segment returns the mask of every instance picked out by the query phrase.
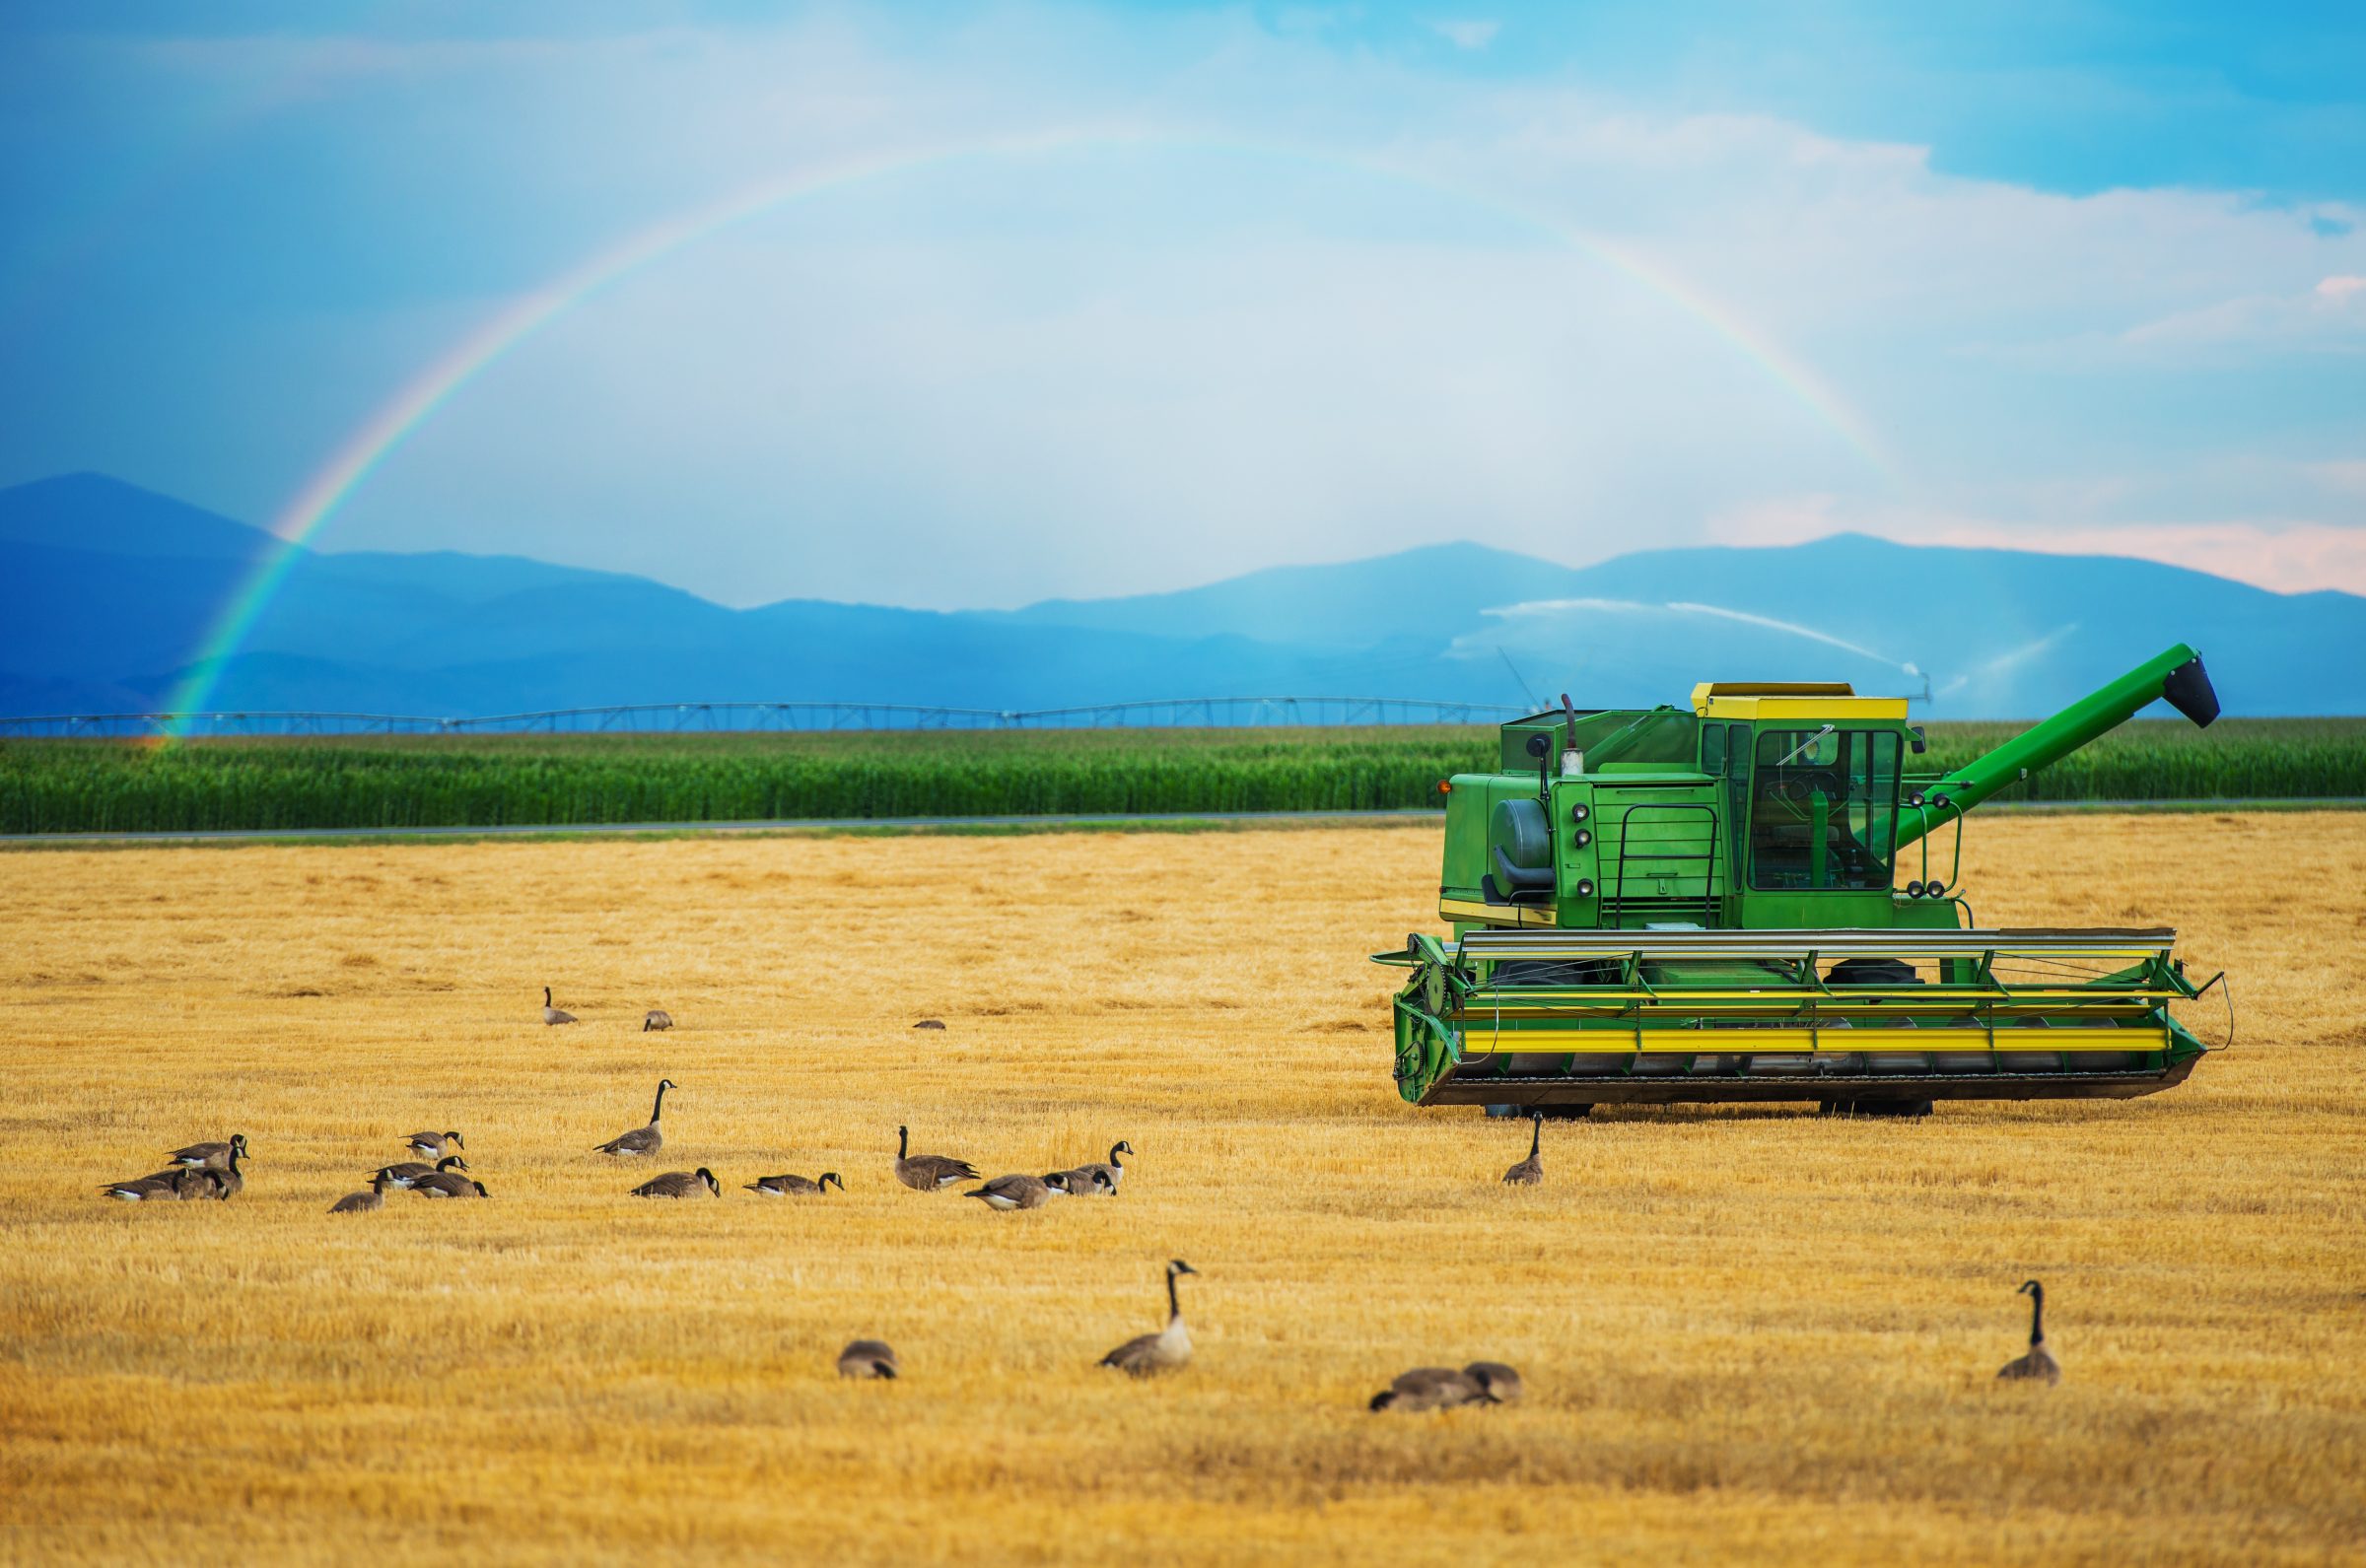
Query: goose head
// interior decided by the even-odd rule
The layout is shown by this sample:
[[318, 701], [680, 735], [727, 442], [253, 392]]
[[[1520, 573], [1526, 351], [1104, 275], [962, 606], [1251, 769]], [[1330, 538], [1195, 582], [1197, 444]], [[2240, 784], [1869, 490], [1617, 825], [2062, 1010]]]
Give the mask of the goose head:
[[230, 1143], [234, 1154], [244, 1156], [248, 1154], [247, 1141], [243, 1133], [234, 1133]]
[[482, 1182], [472, 1181], [471, 1185], [477, 1196], [481, 1198], [489, 1197], [489, 1193]]
[[845, 1188], [842, 1180], [836, 1172], [826, 1172], [821, 1175], [816, 1184], [817, 1189], [824, 1190], [835, 1184], [843, 1194]]
[[436, 1168], [440, 1172], [453, 1170], [465, 1172], [470, 1168], [463, 1158], [455, 1155], [446, 1157], [438, 1162]]
[[697, 1177], [708, 1189], [713, 1195], [720, 1195], [720, 1186], [718, 1180], [709, 1168], [699, 1167], [695, 1173]]

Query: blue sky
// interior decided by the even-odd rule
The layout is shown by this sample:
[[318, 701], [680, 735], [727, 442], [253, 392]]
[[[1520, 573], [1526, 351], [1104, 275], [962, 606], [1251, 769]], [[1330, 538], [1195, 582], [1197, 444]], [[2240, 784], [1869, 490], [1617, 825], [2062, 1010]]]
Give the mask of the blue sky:
[[[733, 604], [800, 595], [951, 607], [1172, 587], [1256, 568], [1467, 537], [1574, 564], [1648, 545], [1790, 540], [1850, 527], [1898, 538], [2152, 555], [2288, 589], [2366, 586], [2366, 20], [2361, 8], [2054, 5], [835, 6], [92, 5], [17, 0], [0, 30], [0, 483], [96, 468], [259, 522], [290, 522], [339, 455], [375, 455], [324, 517], [322, 547], [510, 551], [652, 575]], [[522, 313], [536, 319], [376, 448], [392, 404]], [[686, 219], [765, 188], [803, 191], [710, 230]], [[532, 305], [587, 274], [600, 286], [540, 316]]]

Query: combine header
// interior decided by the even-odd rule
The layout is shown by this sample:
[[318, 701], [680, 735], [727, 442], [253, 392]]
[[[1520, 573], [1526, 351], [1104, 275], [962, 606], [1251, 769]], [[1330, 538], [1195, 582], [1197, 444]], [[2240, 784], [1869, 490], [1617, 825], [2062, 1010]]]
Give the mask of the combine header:
[[1594, 1104], [1801, 1100], [1860, 1113], [1922, 1114], [1934, 1099], [2133, 1097], [2180, 1083], [2206, 1049], [2169, 1010], [2210, 989], [2188, 982], [2169, 929], [1978, 928], [1958, 885], [1964, 814], [2163, 698], [2198, 726], [2216, 718], [2219, 705], [2197, 654], [2180, 645], [1962, 769], [1944, 775], [1910, 771], [1925, 745], [1902, 699], [1856, 697], [1846, 684], [1699, 685], [1688, 710], [1545, 713], [1501, 726], [1501, 771], [1449, 781], [1439, 916], [1455, 927], [1450, 940], [1420, 934], [1374, 960], [1413, 970], [1395, 1004], [1396, 1077], [1404, 1099], [1426, 1105], [1486, 1104], [1582, 1114]]

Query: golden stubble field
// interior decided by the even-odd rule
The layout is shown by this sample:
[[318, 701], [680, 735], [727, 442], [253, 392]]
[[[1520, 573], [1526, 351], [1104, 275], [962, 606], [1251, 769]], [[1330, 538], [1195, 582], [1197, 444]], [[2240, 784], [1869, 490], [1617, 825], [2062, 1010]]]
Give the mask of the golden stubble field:
[[[2193, 965], [2235, 972], [2241, 1037], [2178, 1092], [2118, 1105], [1947, 1106], [1925, 1123], [1820, 1121], [1802, 1109], [1635, 1111], [1548, 1128], [1542, 1190], [1500, 1188], [1526, 1126], [1402, 1106], [1387, 1080], [1386, 973], [1361, 957], [1433, 923], [1433, 830], [196, 849], [0, 854], [0, 1554], [12, 1559], [743, 1558], [812, 1562], [1525, 1562], [1608, 1559], [2319, 1562], [2366, 1555], [2366, 814], [1989, 819], [1973, 829], [1968, 882], [1983, 922], [2175, 922]], [[896, 1124], [992, 1174], [1074, 1164], [1125, 1136], [1141, 1151], [1121, 1196], [1007, 1215], [891, 1183]], [[433, 1203], [396, 1193], [375, 1216], [323, 1212], [413, 1129], [457, 1127], [493, 1201]], [[1527, 1372], [1525, 1405], [1417, 1417], [1368, 1415], [1363, 1400], [1401, 1368], [1487, 1355]], [[247, 1193], [229, 1204], [117, 1205], [93, 1189], [234, 1130], [254, 1145]], [[591, 1145], [643, 1122], [658, 1077], [673, 1076], [662, 1169], [715, 1168], [727, 1200], [648, 1204]], [[1199, 1357], [1180, 1377], [1141, 1386], [1093, 1368], [1104, 1349], [1162, 1321], [1158, 1266], [1177, 1255], [1204, 1271], [1184, 1285]], [[2061, 1388], [1999, 1387], [1992, 1370], [2020, 1348], [2027, 1275], [2046, 1278]], [[842, 1384], [831, 1358], [858, 1333], [898, 1345], [903, 1382]], [[847, 1195], [760, 1202], [737, 1183], [830, 1168]], [[543, 983], [585, 1022], [538, 1023]], [[681, 1021], [668, 1036], [636, 1032], [653, 1004]]]

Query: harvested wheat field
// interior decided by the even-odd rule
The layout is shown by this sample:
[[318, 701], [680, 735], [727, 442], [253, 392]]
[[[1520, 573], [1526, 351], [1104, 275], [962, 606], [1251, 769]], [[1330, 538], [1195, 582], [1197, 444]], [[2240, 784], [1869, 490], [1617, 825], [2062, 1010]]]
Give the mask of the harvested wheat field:
[[[1546, 1128], [1542, 1186], [1502, 1188], [1528, 1126], [1400, 1104], [1389, 1082], [1385, 972], [1362, 957], [1434, 923], [1435, 830], [180, 849], [0, 855], [0, 1005], [9, 1072], [0, 1142], [0, 1554], [13, 1560], [742, 1557], [783, 1562], [1530, 1562], [1579, 1559], [2318, 1562], [2366, 1556], [2366, 814], [1991, 819], [1972, 825], [1967, 885], [1983, 922], [2177, 923], [2191, 967], [2234, 971], [2240, 1037], [2177, 1091], [2128, 1103], [1945, 1106], [1924, 1122], [1819, 1120], [1805, 1108], [1635, 1110]], [[1135, 1144], [1122, 1193], [1009, 1214], [893, 1183], [897, 1124], [919, 1149], [1038, 1175]], [[490, 1202], [389, 1197], [381, 1213], [326, 1213], [413, 1130], [457, 1128]], [[1425, 1415], [1367, 1414], [1365, 1399], [1405, 1367], [1488, 1357], [1522, 1369], [1524, 1403]], [[234, 1130], [252, 1144], [245, 1193], [230, 1203], [116, 1204], [96, 1189]], [[1164, 1322], [1160, 1267], [1176, 1256], [1198, 1357], [1181, 1374], [1141, 1384], [1095, 1368], [1100, 1353]], [[1999, 1385], [1992, 1374], [2023, 1346], [2028, 1276], [2044, 1278], [2061, 1387]], [[665, 1153], [640, 1170], [590, 1151], [642, 1122], [666, 1075]], [[651, 1173], [701, 1166], [723, 1179], [724, 1201], [642, 1202], [625, 1193]], [[894, 1343], [900, 1381], [841, 1382], [833, 1359], [857, 1335]], [[841, 1172], [846, 1194], [770, 1201], [740, 1190], [762, 1174]], [[540, 1023], [542, 986], [582, 1023]], [[2192, 1021], [2219, 1039], [2215, 994]]]

